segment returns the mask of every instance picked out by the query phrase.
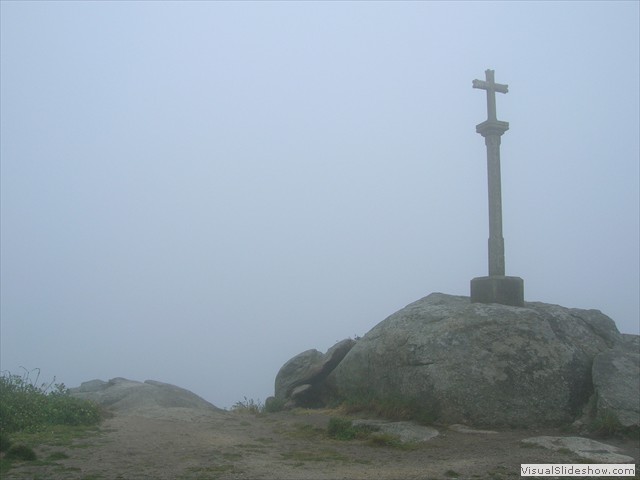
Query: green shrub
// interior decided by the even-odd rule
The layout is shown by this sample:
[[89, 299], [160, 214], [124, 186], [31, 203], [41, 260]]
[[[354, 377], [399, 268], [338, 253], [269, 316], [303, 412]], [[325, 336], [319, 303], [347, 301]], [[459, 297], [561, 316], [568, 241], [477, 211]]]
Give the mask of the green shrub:
[[101, 412], [99, 407], [93, 403], [88, 401], [69, 396], [68, 394], [59, 395], [50, 395], [47, 411], [47, 417], [48, 423], [54, 424], [75, 425], [73, 426], [84, 425], [91, 425], [99, 423], [101, 419]]
[[28, 370], [23, 376], [13, 375], [7, 372], [0, 373], [0, 431], [5, 434], [21, 431], [37, 431], [48, 425], [94, 425], [100, 422], [102, 416], [100, 407], [91, 402], [72, 397], [64, 384], [43, 384], [38, 387], [39, 369], [38, 375], [32, 382]]

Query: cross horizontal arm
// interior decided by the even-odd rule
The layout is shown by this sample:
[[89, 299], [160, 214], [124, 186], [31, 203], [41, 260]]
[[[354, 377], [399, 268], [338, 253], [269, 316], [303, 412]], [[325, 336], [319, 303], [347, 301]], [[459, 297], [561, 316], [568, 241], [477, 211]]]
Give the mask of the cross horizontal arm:
[[500, 93], [508, 93], [508, 85], [504, 84], [490, 83], [480, 80], [475, 79], [477, 80], [473, 80], [473, 88], [488, 90], [492, 89], [493, 90]]

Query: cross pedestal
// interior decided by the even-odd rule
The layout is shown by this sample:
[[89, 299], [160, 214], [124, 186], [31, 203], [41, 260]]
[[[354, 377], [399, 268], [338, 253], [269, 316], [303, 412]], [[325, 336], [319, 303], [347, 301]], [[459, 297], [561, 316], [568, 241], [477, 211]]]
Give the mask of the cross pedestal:
[[488, 246], [489, 276], [474, 278], [471, 282], [471, 302], [496, 303], [515, 306], [524, 306], [524, 287], [522, 278], [505, 276], [504, 243], [502, 232], [502, 210], [501, 187], [500, 158], [500, 144], [502, 134], [508, 130], [509, 126], [507, 122], [497, 120], [496, 111], [495, 92], [508, 93], [508, 86], [494, 83], [494, 70], [486, 70], [486, 81], [473, 80], [473, 88], [479, 88], [487, 91], [487, 99], [488, 119], [475, 127], [476, 131], [484, 137], [487, 151], [488, 192], [489, 208], [489, 235]]
[[495, 303], [513, 306], [524, 306], [524, 283], [522, 278], [511, 276], [499, 276], [495, 275], [493, 276], [477, 277], [471, 280], [470, 287], [471, 303]]

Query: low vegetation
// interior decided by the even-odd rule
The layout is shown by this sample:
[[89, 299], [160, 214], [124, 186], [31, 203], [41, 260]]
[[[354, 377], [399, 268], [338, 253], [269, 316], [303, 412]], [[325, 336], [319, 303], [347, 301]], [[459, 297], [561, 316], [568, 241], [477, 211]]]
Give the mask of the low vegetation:
[[440, 413], [440, 408], [436, 403], [426, 406], [424, 402], [417, 399], [413, 399], [400, 396], [377, 397], [364, 393], [366, 394], [353, 395], [345, 399], [341, 404], [346, 413], [360, 413], [362, 412], [391, 420], [406, 421], [413, 421], [419, 424], [426, 425], [431, 425], [438, 420]]
[[[426, 406], [424, 401], [405, 397], [400, 395], [383, 397], [374, 396], [366, 393], [352, 395], [344, 399], [337, 400], [331, 403], [331, 408], [336, 408], [348, 415], [352, 414], [363, 413], [386, 419], [400, 421], [411, 421], [424, 425], [433, 425], [438, 419], [440, 415], [440, 408], [436, 402]], [[250, 399], [245, 396], [242, 401], [237, 401], [229, 410], [239, 413], [247, 413], [257, 415], [267, 413], [275, 413], [285, 409], [285, 401], [271, 397], [264, 403], [259, 400]]]
[[[410, 445], [403, 444], [396, 435], [380, 432], [378, 427], [363, 424], [359, 425], [354, 425], [353, 421], [342, 417], [330, 417], [326, 430], [304, 424], [299, 425], [296, 431], [290, 434], [297, 437], [311, 438], [319, 435], [340, 441], [357, 440], [363, 440], [371, 446], [377, 446], [403, 448], [410, 448]], [[347, 414], [366, 410], [388, 418], [403, 419], [415, 418], [415, 409], [409, 405], [388, 402], [380, 405], [378, 409], [372, 410], [371, 404], [365, 410], [364, 406], [353, 404], [342, 404], [339, 410]], [[279, 403], [270, 401], [265, 403], [244, 397], [242, 401], [238, 401], [231, 407], [231, 411], [243, 414], [259, 415], [281, 411], [284, 407]]]
[[242, 401], [238, 401], [231, 407], [231, 411], [239, 413], [261, 414], [266, 413], [273, 413], [281, 411], [284, 409], [284, 401], [273, 397], [270, 397], [264, 404], [259, 400], [249, 399], [245, 396]]
[[259, 400], [249, 399], [245, 396], [243, 401], [237, 401], [231, 408], [232, 411], [239, 413], [245, 413], [257, 415], [263, 413], [265, 408], [263, 403]]
[[353, 421], [343, 418], [333, 417], [328, 420], [327, 433], [329, 437], [339, 440], [350, 440], [358, 438], [361, 439], [368, 437], [372, 432], [378, 430], [369, 426], [361, 425], [353, 425]]
[[285, 409], [285, 401], [274, 397], [270, 397], [265, 403], [264, 408], [264, 413], [273, 413], [281, 411]]
[[349, 457], [331, 448], [322, 448], [318, 449], [309, 449], [295, 450], [280, 454], [283, 460], [292, 461], [294, 466], [302, 466], [308, 462], [329, 462], [333, 463], [338, 462], [345, 462], [349, 461]]
[[[25, 369], [23, 376], [4, 372], [0, 373], [0, 450], [3, 454], [0, 463], [0, 473], [6, 472], [14, 461], [31, 461], [36, 460], [35, 448], [41, 443], [44, 430], [50, 436], [56, 432], [60, 435], [69, 437], [80, 433], [77, 428], [97, 425], [102, 419], [104, 414], [100, 407], [93, 403], [72, 397], [63, 383], [38, 384], [40, 373], [39, 369], [29, 371]], [[20, 443], [14, 442], [14, 439], [19, 439]], [[35, 378], [31, 377], [35, 371]]]
[[390, 447], [406, 449], [411, 449], [415, 446], [411, 444], [403, 444], [400, 440], [398, 436], [388, 433], [380, 432], [378, 427], [364, 424], [354, 425], [352, 421], [348, 419], [336, 417], [331, 417], [327, 427], [327, 435], [331, 438], [338, 440], [364, 440], [368, 445], [376, 447]]
[[603, 437], [611, 437], [624, 431], [624, 427], [623, 427], [614, 413], [609, 411], [606, 411], [595, 417], [589, 426], [589, 430], [596, 435]]

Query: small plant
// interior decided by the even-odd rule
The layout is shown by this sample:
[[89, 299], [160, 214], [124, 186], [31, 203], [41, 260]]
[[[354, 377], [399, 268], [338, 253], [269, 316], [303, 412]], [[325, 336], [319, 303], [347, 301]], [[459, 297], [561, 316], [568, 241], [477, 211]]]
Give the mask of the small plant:
[[328, 424], [327, 431], [328, 436], [335, 439], [340, 440], [364, 439], [369, 437], [372, 433], [377, 431], [379, 428], [369, 425], [353, 425], [352, 421], [347, 419], [335, 417], [331, 417]]
[[249, 399], [245, 396], [243, 401], [239, 401], [234, 404], [231, 408], [232, 411], [240, 413], [247, 413], [256, 415], [262, 413], [265, 409], [264, 405], [259, 401], [254, 401], [253, 399]]
[[605, 437], [610, 437], [622, 431], [623, 428], [616, 415], [610, 411], [605, 411], [598, 415], [593, 421], [590, 426], [590, 430], [597, 435]]
[[350, 440], [355, 438], [357, 433], [353, 426], [352, 421], [345, 419], [335, 417], [331, 417], [329, 421], [327, 429], [327, 432], [330, 437], [340, 440]]

